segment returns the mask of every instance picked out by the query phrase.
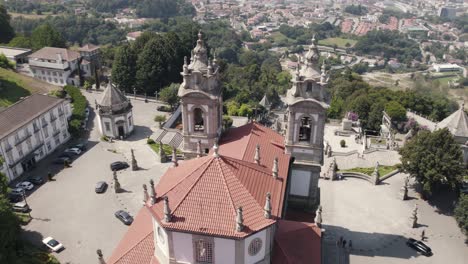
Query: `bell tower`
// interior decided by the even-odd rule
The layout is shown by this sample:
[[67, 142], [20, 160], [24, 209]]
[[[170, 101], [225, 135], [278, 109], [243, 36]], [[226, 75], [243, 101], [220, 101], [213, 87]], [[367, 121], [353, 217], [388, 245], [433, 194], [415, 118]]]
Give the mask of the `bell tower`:
[[320, 55], [314, 37], [308, 51], [298, 67], [292, 81], [293, 85], [287, 92], [286, 98], [288, 106], [286, 117], [286, 126], [285, 151], [295, 159], [292, 167], [291, 184], [289, 201], [291, 207], [305, 208], [308, 210], [313, 210], [319, 199], [318, 188], [318, 181], [323, 163], [323, 143], [327, 104], [325, 101], [325, 88], [328, 81], [328, 77], [325, 71], [325, 64], [322, 65], [321, 72], [317, 69]]
[[183, 132], [183, 149], [184, 155], [188, 158], [197, 157], [197, 151], [207, 152], [214, 145], [215, 141], [221, 134], [222, 120], [222, 99], [221, 88], [219, 80], [219, 69], [215, 54], [213, 60], [209, 60], [207, 54], [207, 50], [203, 41], [201, 32], [198, 32], [197, 46], [193, 49], [189, 64], [185, 57], [182, 74], [183, 81], [179, 88], [178, 95], [181, 100]]

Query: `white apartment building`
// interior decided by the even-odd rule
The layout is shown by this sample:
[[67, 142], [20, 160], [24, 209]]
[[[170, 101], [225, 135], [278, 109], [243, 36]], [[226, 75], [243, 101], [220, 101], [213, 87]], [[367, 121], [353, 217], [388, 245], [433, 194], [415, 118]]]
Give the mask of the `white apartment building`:
[[4, 173], [7, 177], [8, 181], [12, 181], [24, 172], [29, 170], [34, 167], [37, 162], [45, 157], [70, 138], [68, 130], [68, 119], [71, 115], [71, 110], [70, 103], [66, 100], [44, 95], [34, 94], [23, 99], [0, 112], [0, 154], [1, 158], [0, 167], [0, 172]]
[[82, 77], [92, 77], [95, 67], [100, 68], [100, 61], [99, 57], [100, 51], [98, 46], [88, 44], [80, 48], [79, 47], [79, 52], [61, 48], [45, 47], [28, 56], [30, 70], [34, 77], [55, 85], [61, 86], [70, 85], [79, 86], [80, 79], [78, 67], [80, 67]]

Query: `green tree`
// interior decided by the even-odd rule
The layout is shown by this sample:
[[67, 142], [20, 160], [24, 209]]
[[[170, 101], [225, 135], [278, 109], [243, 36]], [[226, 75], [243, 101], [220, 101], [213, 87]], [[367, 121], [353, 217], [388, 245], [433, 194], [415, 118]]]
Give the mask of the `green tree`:
[[252, 116], [253, 112], [252, 108], [248, 105], [246, 104], [242, 104], [239, 109], [238, 111], [238, 115], [241, 116], [253, 117]]
[[457, 204], [454, 211], [454, 215], [457, 222], [459, 226], [462, 230], [464, 233], [468, 235], [468, 194], [461, 194]]
[[401, 148], [399, 152], [401, 155], [402, 168], [413, 177], [422, 185], [424, 193], [430, 195], [442, 184], [455, 188], [462, 181], [462, 177], [466, 172], [463, 165], [462, 154], [461, 148], [456, 142], [448, 129], [441, 129], [434, 132], [425, 131], [421, 131]]
[[16, 255], [16, 250], [19, 244], [19, 234], [20, 228], [18, 219], [12, 210], [11, 204], [9, 202], [7, 198], [8, 193], [8, 189], [6, 177], [4, 174], [0, 173], [0, 263], [16, 263], [17, 256]]
[[17, 36], [12, 39], [8, 44], [8, 46], [12, 47], [27, 48], [31, 48], [32, 46], [30, 38], [22, 35]]
[[159, 36], [152, 39], [147, 43], [142, 51], [138, 56], [136, 77], [137, 83], [137, 87], [143, 90], [148, 94], [153, 94], [156, 89], [161, 82], [165, 77], [167, 73], [167, 52], [165, 46], [164, 39]]
[[112, 66], [112, 81], [122, 90], [128, 93], [132, 93], [135, 85], [136, 79], [135, 77], [136, 73], [136, 63], [137, 57], [129, 45], [123, 45], [117, 49]]
[[10, 17], [6, 9], [3, 5], [0, 5], [0, 43], [8, 43], [14, 36], [14, 31], [11, 25], [10, 24]]
[[46, 23], [44, 24], [39, 26], [32, 32], [31, 39], [32, 47], [35, 51], [44, 47], [53, 47], [64, 48], [65, 46], [65, 42], [61, 35], [50, 25], [50, 24]]
[[389, 101], [385, 106], [385, 110], [388, 115], [393, 119], [391, 120], [398, 122], [406, 120], [406, 109], [399, 103], [395, 101]]
[[180, 85], [175, 83], [173, 83], [167, 87], [164, 88], [160, 91], [159, 96], [160, 100], [165, 102], [168, 104], [174, 109], [177, 104], [179, 103], [178, 90]]
[[13, 66], [12, 64], [2, 52], [0, 55], [0, 68], [10, 69], [14, 67]]

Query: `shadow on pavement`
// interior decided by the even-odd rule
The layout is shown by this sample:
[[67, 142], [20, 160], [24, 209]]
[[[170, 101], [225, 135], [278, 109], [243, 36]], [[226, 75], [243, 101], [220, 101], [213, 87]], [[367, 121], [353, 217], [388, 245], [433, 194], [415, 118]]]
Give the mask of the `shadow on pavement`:
[[[353, 231], [343, 227], [327, 225], [323, 225], [322, 228], [326, 230], [323, 239], [327, 242], [328, 246], [334, 247], [332, 251], [337, 256], [328, 256], [327, 258], [331, 257], [341, 260], [336, 263], [349, 263], [349, 255], [358, 255], [374, 257], [376, 256], [397, 258], [406, 259], [419, 256], [419, 254], [414, 250], [406, 246], [407, 237], [401, 235], [397, 235], [378, 233], [368, 233], [357, 231]], [[347, 241], [347, 245], [343, 248], [338, 246], [340, 237]], [[401, 248], [390, 250], [388, 249], [394, 246], [398, 246]], [[352, 240], [352, 247], [349, 249], [349, 241]]]
[[129, 142], [138, 141], [142, 139], [150, 137], [153, 133], [153, 132], [149, 127], [136, 125], [135, 124], [133, 133], [127, 138], [124, 140]]

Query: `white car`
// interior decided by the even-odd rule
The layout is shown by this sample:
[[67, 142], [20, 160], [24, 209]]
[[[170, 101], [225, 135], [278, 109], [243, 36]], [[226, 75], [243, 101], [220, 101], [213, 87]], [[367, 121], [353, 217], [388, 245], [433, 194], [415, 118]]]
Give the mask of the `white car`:
[[48, 237], [42, 240], [42, 242], [49, 248], [54, 252], [57, 252], [63, 249], [63, 245], [53, 238], [52, 237]]
[[16, 185], [17, 188], [21, 188], [25, 190], [31, 190], [35, 187], [34, 186], [31, 182], [25, 181], [23, 182], [21, 182]]
[[76, 155], [80, 155], [81, 154], [81, 150], [78, 148], [68, 148], [70, 149], [66, 149], [65, 152], [70, 153], [72, 153]]

